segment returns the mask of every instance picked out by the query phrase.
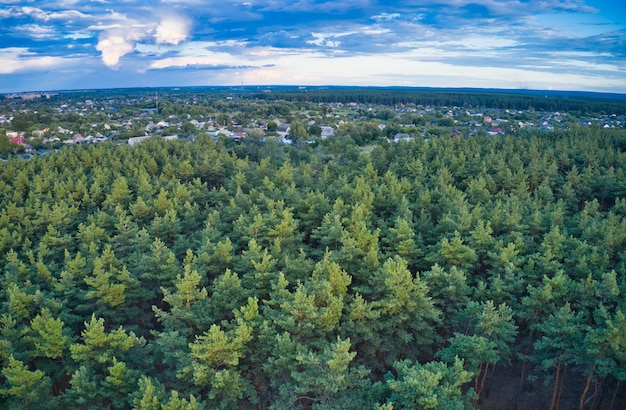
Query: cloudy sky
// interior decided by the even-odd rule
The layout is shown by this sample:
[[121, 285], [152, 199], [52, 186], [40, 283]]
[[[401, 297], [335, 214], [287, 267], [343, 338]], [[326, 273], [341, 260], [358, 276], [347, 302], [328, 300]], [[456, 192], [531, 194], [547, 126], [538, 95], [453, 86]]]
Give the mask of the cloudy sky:
[[221, 0], [0, 0], [0, 92], [156, 86], [231, 85], [338, 85], [385, 86], [472, 87], [600, 91], [626, 93], [626, 6], [623, 0], [248, 0], [241, 1]]

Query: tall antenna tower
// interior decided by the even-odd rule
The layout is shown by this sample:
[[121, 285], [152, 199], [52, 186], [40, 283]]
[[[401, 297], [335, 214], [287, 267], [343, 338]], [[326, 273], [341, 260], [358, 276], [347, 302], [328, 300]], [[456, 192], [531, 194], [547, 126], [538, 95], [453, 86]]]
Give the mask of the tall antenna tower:
[[155, 92], [156, 109], [156, 114], [158, 114], [158, 91]]

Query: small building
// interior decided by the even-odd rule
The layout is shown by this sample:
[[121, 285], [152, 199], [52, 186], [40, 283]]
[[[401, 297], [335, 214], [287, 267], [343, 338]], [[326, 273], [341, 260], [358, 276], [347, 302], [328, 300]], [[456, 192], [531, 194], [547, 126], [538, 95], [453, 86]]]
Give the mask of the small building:
[[279, 123], [277, 126], [277, 128], [276, 132], [279, 136], [284, 137], [290, 133], [290, 124], [283, 123]]
[[150, 136], [143, 136], [141, 137], [133, 137], [128, 139], [128, 143], [131, 147], [132, 146], [136, 145], [150, 138]]
[[325, 139], [334, 135], [334, 128], [329, 126], [322, 126], [321, 129], [321, 139]]
[[409, 133], [398, 133], [394, 135], [394, 142], [407, 141], [413, 140], [412, 139]]
[[21, 136], [17, 137], [11, 137], [10, 140], [11, 143], [21, 145], [25, 145], [25, 141], [23, 137]]

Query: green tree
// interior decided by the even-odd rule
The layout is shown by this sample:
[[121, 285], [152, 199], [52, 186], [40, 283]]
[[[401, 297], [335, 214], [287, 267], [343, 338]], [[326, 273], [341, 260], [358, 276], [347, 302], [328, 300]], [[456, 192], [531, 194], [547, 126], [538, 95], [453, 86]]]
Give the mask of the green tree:
[[415, 269], [416, 263], [424, 254], [422, 250], [420, 249], [419, 240], [416, 241], [416, 235], [409, 222], [404, 218], [398, 217], [395, 222], [394, 227], [389, 228], [389, 238], [385, 241], [389, 244], [387, 246], [387, 251], [391, 257], [397, 255], [401, 257], [407, 261], [409, 268]]
[[276, 122], [277, 121], [270, 120], [267, 124], [267, 132], [270, 133], [275, 133], [277, 130], [278, 126]]
[[196, 337], [195, 341], [189, 345], [192, 359], [191, 366], [183, 370], [192, 374], [194, 384], [204, 387], [212, 407], [217, 408], [232, 408], [243, 400], [255, 401], [255, 397], [253, 385], [242, 372], [247, 368], [241, 363], [248, 353], [249, 345], [253, 338], [254, 324], [258, 313], [257, 300], [249, 299], [248, 305], [235, 312], [235, 318], [230, 330], [225, 331], [218, 325], [213, 325], [201, 335]]
[[158, 320], [164, 325], [166, 330], [179, 331], [189, 337], [195, 333], [198, 329], [211, 322], [212, 318], [203, 317], [201, 313], [205, 307], [204, 302], [208, 295], [206, 288], [200, 286], [201, 278], [198, 272], [192, 268], [190, 264], [185, 264], [183, 275], [178, 274], [175, 284], [175, 291], [162, 287], [161, 289], [163, 293], [163, 301], [169, 305], [169, 309], [163, 309], [153, 306], [153, 310]]
[[129, 187], [127, 179], [123, 176], [119, 176], [114, 180], [112, 185], [110, 194], [108, 194], [104, 204], [114, 209], [117, 206], [121, 206], [124, 210], [129, 205], [132, 198], [132, 193]]
[[296, 355], [296, 367], [291, 373], [292, 383], [282, 385], [279, 389], [280, 397], [272, 408], [278, 408], [282, 406], [291, 404], [303, 408], [310, 406], [316, 409], [338, 409], [352, 407], [362, 403], [367, 389], [367, 370], [361, 366], [350, 366], [357, 353], [350, 350], [350, 340], [344, 340], [337, 338], [336, 342], [324, 347], [323, 351], [317, 353], [312, 351], [301, 352]]
[[447, 333], [452, 331], [453, 327], [452, 325], [458, 314], [466, 306], [470, 299], [471, 289], [467, 282], [467, 276], [463, 270], [453, 267], [447, 270], [436, 264], [430, 270], [422, 274], [423, 280], [430, 290], [434, 305], [443, 313], [442, 330]]
[[439, 351], [438, 355], [446, 362], [451, 363], [458, 357], [464, 360], [467, 369], [474, 374], [474, 390], [476, 394], [474, 404], [476, 404], [484, 388], [490, 372], [492, 374], [498, 362], [509, 363], [512, 355], [511, 346], [517, 334], [517, 327], [513, 320], [511, 308], [503, 304], [496, 307], [492, 301], [481, 303], [470, 301], [467, 305], [465, 311], [461, 312], [457, 324], [459, 331], [449, 341], [449, 346]]
[[121, 307], [125, 307], [123, 312], [124, 316], [129, 315], [131, 320], [141, 313], [132, 310], [131, 306], [136, 300], [139, 289], [139, 281], [133, 277], [126, 267], [116, 258], [110, 245], [107, 245], [102, 255], [94, 259], [93, 266], [93, 270], [91, 274], [85, 276], [84, 280], [87, 285], [87, 290], [85, 294], [86, 300], [96, 300], [92, 305], [92, 312], [101, 317], [106, 318], [109, 322], [118, 323], [123, 322], [124, 318], [120, 317], [120, 312], [113, 312], [112, 309], [118, 309]]
[[544, 372], [554, 372], [552, 386], [552, 395], [550, 409], [558, 409], [565, 376], [564, 368], [575, 361], [575, 353], [578, 349], [582, 327], [582, 315], [571, 310], [571, 304], [567, 303], [548, 317], [546, 321], [534, 325], [542, 335], [534, 344], [535, 353], [529, 357], [531, 361], [537, 363]]
[[406, 261], [398, 256], [388, 259], [374, 276], [372, 283], [372, 288], [377, 289], [372, 306], [380, 310], [381, 314], [376, 323], [377, 328], [385, 335], [377, 349], [384, 353], [381, 357], [386, 357], [385, 362], [390, 364], [402, 357], [416, 358], [423, 353], [430, 353], [437, 338], [434, 330], [440, 319], [440, 314], [428, 293], [428, 288], [425, 283], [420, 277], [414, 277], [408, 269]]
[[454, 236], [451, 240], [450, 239], [443, 237], [439, 245], [439, 252], [428, 259], [445, 267], [455, 267], [469, 271], [473, 270], [478, 259], [475, 250], [465, 244], [458, 231], [455, 231]]
[[85, 323], [85, 328], [81, 333], [80, 341], [69, 346], [71, 357], [78, 367], [71, 377], [70, 383], [71, 387], [63, 394], [63, 400], [69, 405], [85, 408], [100, 407], [125, 408], [129, 407], [130, 394], [134, 389], [141, 373], [133, 368], [139, 366], [147, 358], [140, 353], [140, 348], [145, 345], [145, 340], [136, 336], [133, 332], [127, 333], [121, 326], [117, 329], [106, 333], [103, 319], [92, 316], [91, 321]]
[[193, 395], [189, 395], [189, 399], [181, 398], [177, 390], [171, 390], [168, 396], [165, 390], [165, 387], [158, 382], [148, 377], [144, 376], [138, 381], [138, 390], [135, 394], [133, 400], [133, 410], [200, 410], [204, 408], [203, 404], [196, 399]]
[[292, 121], [290, 124], [289, 138], [294, 142], [296, 142], [299, 140], [308, 138], [308, 132], [305, 125], [299, 121]]
[[35, 317], [31, 322], [31, 328], [34, 335], [31, 340], [35, 346], [37, 356], [53, 359], [62, 358], [66, 355], [71, 340], [64, 328], [64, 323], [59, 319], [54, 319], [49, 309], [43, 308], [40, 314]]
[[9, 397], [9, 399], [5, 404], [8, 408], [21, 409], [31, 409], [45, 406], [50, 398], [48, 393], [51, 383], [49, 378], [40, 370], [31, 371], [23, 362], [10, 355], [7, 366], [3, 367], [2, 374], [5, 379], [4, 385], [0, 390], [0, 395]]
[[387, 386], [391, 393], [387, 400], [394, 408], [409, 409], [472, 409], [470, 400], [473, 396], [470, 392], [464, 393], [463, 385], [471, 380], [472, 374], [464, 369], [463, 362], [457, 358], [451, 365], [437, 361], [421, 364], [406, 360], [393, 363], [397, 378], [390, 373], [386, 375]]

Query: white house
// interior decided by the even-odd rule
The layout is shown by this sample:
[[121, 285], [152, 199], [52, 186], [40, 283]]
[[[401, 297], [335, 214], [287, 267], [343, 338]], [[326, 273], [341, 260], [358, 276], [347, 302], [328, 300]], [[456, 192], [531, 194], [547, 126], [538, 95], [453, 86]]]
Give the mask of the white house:
[[321, 129], [321, 139], [325, 139], [329, 137], [334, 135], [334, 128], [329, 126], [322, 126]]
[[133, 146], [142, 142], [150, 138], [150, 136], [143, 136], [141, 137], [133, 137], [128, 139], [128, 144], [131, 146]]

